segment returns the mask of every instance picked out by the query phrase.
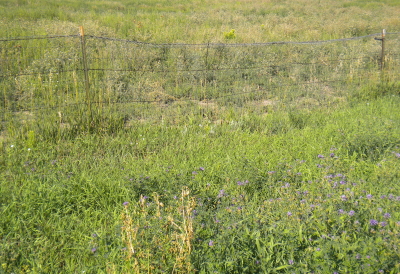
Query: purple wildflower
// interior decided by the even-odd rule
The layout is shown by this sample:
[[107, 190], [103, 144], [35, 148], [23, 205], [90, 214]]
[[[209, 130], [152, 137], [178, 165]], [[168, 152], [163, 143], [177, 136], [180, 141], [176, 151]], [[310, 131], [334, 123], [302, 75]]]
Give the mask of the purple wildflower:
[[143, 203], [144, 203], [147, 198], [148, 200], [148, 196], [143, 196], [140, 198], [140, 202]]
[[342, 195], [341, 197], [342, 201], [346, 201], [347, 199], [346, 195]]
[[385, 213], [384, 216], [384, 218], [389, 219], [391, 216], [391, 214], [389, 213]]
[[355, 213], [355, 211], [354, 210], [350, 210], [348, 213], [349, 216], [353, 216]]
[[95, 253], [97, 250], [97, 248], [92, 248], [91, 251], [93, 253]]
[[208, 244], [210, 247], [213, 246], [214, 246], [214, 241], [210, 240]]
[[334, 153], [330, 153], [330, 157], [334, 158], [333, 157], [336, 155]]
[[368, 194], [366, 197], [369, 199], [373, 198], [373, 195], [372, 194]]
[[373, 226], [379, 225], [378, 224], [379, 222], [377, 220], [373, 219], [370, 220], [370, 225]]
[[249, 183], [249, 181], [247, 180], [243, 182], [239, 181], [236, 183], [240, 186], [245, 185]]
[[127, 201], [123, 203], [123, 206], [128, 206], [129, 205], [129, 201], [128, 203]]
[[290, 260], [288, 261], [289, 265], [293, 265], [294, 263], [294, 261], [292, 260]]
[[204, 167], [200, 167], [199, 170], [204, 171], [206, 169]]
[[381, 227], [385, 227], [387, 224], [387, 222], [383, 222], [385, 221], [379, 223]]
[[338, 212], [340, 214], [344, 214], [345, 212], [343, 209], [339, 209]]
[[290, 212], [287, 212], [288, 217], [289, 216], [292, 216], [292, 212], [288, 211]]
[[225, 192], [224, 188], [223, 190], [222, 188], [219, 192], [219, 193], [217, 197], [217, 198], [221, 198], [226, 195]]
[[319, 153], [317, 157], [322, 159], [325, 158], [323, 155], [320, 154]]

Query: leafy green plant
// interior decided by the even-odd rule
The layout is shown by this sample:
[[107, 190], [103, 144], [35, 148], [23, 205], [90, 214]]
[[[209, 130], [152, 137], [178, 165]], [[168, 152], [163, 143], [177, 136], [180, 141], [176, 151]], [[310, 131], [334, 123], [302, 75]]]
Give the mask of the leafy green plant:
[[235, 39], [236, 37], [235, 29], [232, 29], [228, 32], [224, 32], [224, 38], [227, 39]]

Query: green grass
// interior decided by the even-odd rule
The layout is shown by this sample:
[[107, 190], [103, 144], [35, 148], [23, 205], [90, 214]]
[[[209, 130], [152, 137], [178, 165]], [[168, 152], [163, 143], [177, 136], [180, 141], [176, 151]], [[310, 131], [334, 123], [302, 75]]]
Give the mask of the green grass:
[[[132, 45], [124, 42], [87, 38], [86, 44], [90, 68], [111, 71], [89, 71], [92, 109], [88, 110], [81, 66], [80, 42], [77, 37], [1, 42], [0, 99], [0, 273], [396, 273], [400, 272], [400, 187], [400, 125], [397, 39], [394, 34], [386, 39], [387, 58], [385, 71], [379, 71], [380, 42], [372, 38], [329, 44], [255, 46], [157, 47]], [[40, 1], [0, 1], [0, 37], [77, 34], [79, 24], [84, 26], [87, 34], [157, 43], [239, 43], [320, 40], [379, 33], [384, 28], [395, 33], [400, 27], [398, 1], [270, 1], [265, 3], [244, 1], [140, 1]]]
[[[1, 159], [2, 167], [1, 259], [5, 273], [28, 270], [35, 272], [102, 272], [112, 264], [116, 273], [134, 268], [133, 259], [126, 259], [121, 233], [123, 202], [129, 201], [133, 207], [141, 195], [152, 197], [153, 193], [158, 193], [166, 208], [171, 205], [183, 186], [188, 186], [197, 203], [193, 226], [192, 254], [189, 259], [194, 268], [205, 273], [216, 271], [227, 273], [273, 272], [274, 268], [283, 267], [279, 270], [355, 273], [363, 266], [370, 265], [363, 273], [372, 273], [377, 269], [396, 272], [399, 253], [393, 249], [398, 238], [399, 178], [399, 133], [398, 97], [389, 96], [332, 110], [328, 109], [311, 112], [310, 117], [300, 129], [287, 114], [278, 113], [265, 117], [256, 130], [249, 131], [255, 118], [222, 125], [140, 126], [109, 136], [83, 135], [74, 140], [58, 142], [43, 141], [32, 133], [27, 139], [4, 143]], [[140, 234], [150, 242], [162, 236], [159, 231], [165, 228], [169, 211], [160, 213], [163, 219], [152, 219], [153, 210], [149, 209], [149, 217], [137, 225], [142, 228], [149, 221], [153, 229]], [[156, 273], [158, 268], [172, 271], [174, 256], [171, 252], [169, 261], [164, 262], [155, 257], [137, 257], [143, 270], [147, 264]], [[371, 218], [388, 225], [374, 230], [368, 223]], [[355, 217], [337, 213], [339, 209], [356, 211]], [[138, 238], [139, 244], [145, 250], [154, 251]], [[280, 131], [270, 131], [277, 122], [281, 122]], [[326, 176], [343, 174], [331, 182]], [[225, 190], [226, 196], [216, 198], [221, 189]], [[312, 203], [318, 206], [314, 212], [308, 209]], [[288, 211], [293, 213], [293, 221], [285, 215]], [[346, 195], [349, 200], [341, 201], [341, 195]], [[383, 216], [384, 212], [392, 216], [386, 220]], [[288, 266], [288, 260], [295, 260], [295, 264]], [[215, 241], [213, 248], [208, 246], [209, 241]], [[239, 187], [238, 181], [249, 182]], [[365, 198], [367, 194], [373, 195], [372, 199]], [[359, 260], [355, 259], [356, 254], [363, 257]], [[325, 159], [317, 158], [320, 153]], [[338, 184], [345, 179], [345, 185]]]

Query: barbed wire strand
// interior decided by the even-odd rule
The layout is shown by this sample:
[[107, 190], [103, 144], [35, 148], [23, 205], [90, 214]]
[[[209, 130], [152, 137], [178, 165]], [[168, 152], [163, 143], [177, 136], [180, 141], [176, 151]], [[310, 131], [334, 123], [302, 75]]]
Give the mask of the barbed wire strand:
[[[146, 104], [155, 103], [162, 103], [163, 101], [161, 98], [156, 100], [137, 100], [115, 101], [91, 101], [90, 103], [86, 102], [72, 103], [63, 104], [55, 106], [46, 106], [31, 108], [18, 108], [18, 111], [33, 111], [38, 110], [61, 109], [67, 107], [73, 106], [86, 105], [97, 105], [101, 104], [108, 105], [122, 104], [143, 103], [148, 103]], [[238, 96], [246, 94], [253, 94], [265, 92], [270, 91], [284, 87], [291, 87], [307, 85], [334, 83], [343, 83], [343, 79], [339, 80], [318, 81], [308, 82], [304, 82], [288, 84], [271, 85], [265, 88], [260, 88], [254, 89], [247, 91], [238, 92], [219, 96], [211, 98], [205, 98], [208, 100], [218, 100], [224, 98]], [[176, 98], [170, 101], [177, 102], [197, 102], [202, 101], [201, 99], [189, 98]]]
[[[157, 44], [155, 43], [141, 42], [133, 40], [122, 39], [106, 37], [89, 35], [85, 36], [94, 39], [99, 39], [112, 41], [116, 41], [135, 44], [139, 45], [143, 45], [153, 47], [237, 47], [260, 46], [280, 45], [291, 44], [319, 44], [346, 41], [362, 39], [381, 35], [381, 33], [375, 33], [367, 35], [355, 37], [335, 39], [319, 41], [285, 41], [267, 42], [245, 43], [203, 43], [199, 44], [181, 43], [163, 43]], [[395, 33], [386, 33], [389, 34], [397, 34]]]
[[4, 38], [0, 38], [0, 42], [14, 41], [27, 40], [36, 40], [45, 39], [64, 38], [69, 38], [74, 37], [72, 38], [77, 38], [80, 36], [78, 35], [46, 35], [44, 36], [36, 36], [18, 37]]
[[[332, 59], [315, 62], [291, 62], [278, 65], [274, 65], [268, 64], [252, 67], [244, 67], [218, 68], [196, 69], [175, 69], [173, 68], [169, 70], [163, 69], [124, 69], [92, 68], [88, 68], [88, 71], [97, 71], [120, 72], [141, 72], [164, 73], [189, 72], [223, 71], [232, 70], [253, 70], [271, 68], [285, 68], [294, 65], [312, 66], [314, 65], [330, 63], [346, 61], [366, 60], [372, 57], [361, 57], [359, 58], [352, 58]], [[75, 68], [77, 69], [61, 70], [53, 71], [51, 70], [43, 72], [44, 71], [32, 72], [26, 72], [22, 73], [20, 72], [13, 74], [0, 74], [0, 77], [16, 77], [36, 75], [55, 74], [62, 74], [60, 73], [83, 71], [83, 68]], [[392, 56], [399, 56], [394, 54], [389, 55]], [[51, 60], [59, 60], [55, 58]]]
[[[90, 35], [85, 35], [86, 38], [100, 39], [105, 40], [116, 41], [141, 45], [145, 45], [155, 47], [186, 47], [190, 46], [197, 47], [218, 47], [222, 46], [231, 47], [261, 46], [273, 45], [294, 44], [319, 44], [335, 42], [356, 40], [361, 39], [367, 38], [375, 36], [381, 36], [383, 33], [374, 33], [368, 35], [345, 38], [332, 39], [328, 40], [312, 41], [278, 41], [266, 42], [244, 43], [181, 43], [156, 43], [144, 42], [133, 40], [100, 36]], [[78, 38], [81, 36], [78, 34], [71, 35], [55, 35], [33, 36], [22, 37], [0, 38], [0, 42], [24, 40], [54, 39], [57, 38]], [[386, 35], [395, 35], [400, 34], [400, 32], [387, 32]]]

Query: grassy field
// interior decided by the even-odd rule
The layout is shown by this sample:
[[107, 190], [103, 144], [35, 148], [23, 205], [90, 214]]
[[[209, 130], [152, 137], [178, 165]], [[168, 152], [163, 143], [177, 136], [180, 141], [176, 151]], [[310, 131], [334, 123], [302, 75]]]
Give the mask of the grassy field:
[[[156, 48], [131, 46], [115, 41], [87, 41], [91, 68], [113, 68], [112, 72], [90, 71], [91, 88], [96, 91], [94, 101], [108, 101], [118, 96], [119, 100], [107, 105], [94, 104], [92, 113], [86, 109], [82, 72], [76, 69], [80, 61], [79, 39], [28, 40], [1, 44], [0, 90], [2, 123], [0, 129], [0, 273], [400, 273], [400, 111], [397, 41], [388, 39], [387, 69], [379, 71], [379, 44], [366, 39], [325, 45], [253, 47]], [[271, 1], [129, 1], [12, 1], [0, 0], [0, 38], [51, 35], [76, 35], [80, 25], [85, 26], [86, 34], [152, 43], [224, 44], [337, 39], [400, 30], [400, 3], [396, 1], [319, 1], [315, 0]], [[269, 67], [237, 75], [225, 64]], [[152, 104], [131, 106], [125, 103], [133, 97]], [[128, 60], [140, 65], [145, 73], [130, 70]], [[207, 72], [200, 71], [199, 58], [206, 59]], [[199, 72], [189, 75], [179, 72], [180, 66]], [[17, 77], [4, 76], [4, 72], [25, 74]], [[355, 56], [362, 62], [344, 61]], [[62, 69], [69, 71], [62, 74], [53, 73]]]

